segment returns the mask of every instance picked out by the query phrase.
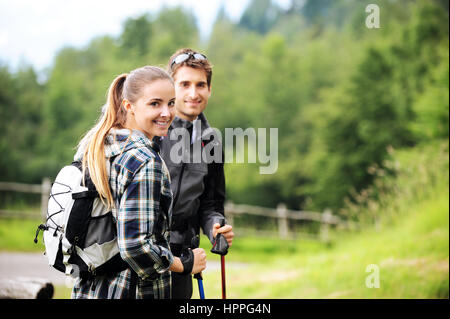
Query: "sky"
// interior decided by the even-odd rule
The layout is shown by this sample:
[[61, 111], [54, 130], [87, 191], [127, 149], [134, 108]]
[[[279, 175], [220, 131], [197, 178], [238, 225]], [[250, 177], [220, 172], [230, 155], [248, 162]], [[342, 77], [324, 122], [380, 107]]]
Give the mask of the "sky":
[[[148, 12], [156, 14], [163, 5], [170, 7], [180, 5], [191, 10], [195, 14], [202, 37], [207, 37], [210, 32], [219, 8], [223, 3], [228, 16], [235, 21], [239, 19], [250, 0], [63, 0], [0, 0], [0, 65], [6, 64], [13, 70], [23, 63], [31, 64], [38, 72], [50, 67], [58, 50], [65, 46], [82, 47], [87, 44], [96, 36], [104, 35], [119, 36], [124, 21], [130, 17], [135, 17]], [[281, 5], [286, 5], [290, 0], [275, 0]]]

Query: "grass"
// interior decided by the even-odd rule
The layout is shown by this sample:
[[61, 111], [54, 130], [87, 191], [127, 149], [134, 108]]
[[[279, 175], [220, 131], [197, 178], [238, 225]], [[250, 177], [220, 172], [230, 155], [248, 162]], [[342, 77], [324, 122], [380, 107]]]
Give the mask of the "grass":
[[[354, 234], [338, 233], [334, 234], [336, 239], [332, 246], [312, 241], [289, 241], [265, 238], [236, 238], [226, 258], [227, 294], [229, 298], [416, 298], [449, 298], [449, 195], [447, 190], [417, 205], [405, 216], [401, 216], [389, 225], [384, 225], [381, 231], [370, 229]], [[2, 220], [0, 228], [0, 246], [2, 250], [43, 251], [41, 240], [38, 246], [33, 243], [35, 228], [39, 221]], [[221, 298], [220, 271], [205, 271], [204, 276], [205, 291], [207, 298]], [[366, 279], [371, 273], [366, 273], [366, 267], [371, 264], [379, 266], [380, 288], [366, 288]], [[63, 286], [55, 288], [55, 298], [70, 298], [70, 289]], [[206, 240], [202, 240], [202, 246], [207, 252], [209, 261], [220, 262], [220, 257], [209, 252], [210, 245]], [[194, 286], [194, 298], [198, 298], [198, 290]]]
[[6, 219], [0, 219], [0, 251], [10, 251], [33, 252], [41, 252], [45, 251], [45, 247], [43, 243], [42, 232], [40, 232], [37, 245], [33, 241], [35, 237], [37, 227], [43, 222], [39, 219], [13, 219], [10, 218]]
[[[277, 240], [272, 240], [272, 244], [264, 243], [267, 247], [278, 246], [283, 253], [274, 252], [270, 249], [263, 253], [264, 249], [257, 249], [257, 258], [245, 268], [233, 269], [231, 261], [242, 259], [237, 257], [240, 253], [240, 239], [236, 238], [227, 261], [231, 262], [227, 270], [227, 293], [229, 298], [387, 298], [449, 298], [449, 210], [448, 201], [449, 195], [447, 190], [428, 200], [423, 202], [410, 211], [407, 217], [399, 219], [391, 225], [384, 227], [382, 231], [372, 229], [356, 234], [343, 234], [332, 247], [322, 247], [309, 244], [302, 250], [303, 241], [287, 244]], [[209, 298], [221, 298], [220, 271], [205, 272], [204, 279], [205, 290]], [[373, 264], [379, 267], [380, 288], [366, 288], [366, 278], [374, 272], [366, 272], [366, 267]], [[250, 256], [254, 253], [249, 250], [243, 260], [250, 261]], [[242, 239], [243, 243], [251, 242], [255, 239]], [[217, 256], [208, 256], [210, 260], [218, 260]], [[299, 248], [288, 248], [296, 245]]]
[[[380, 177], [385, 181], [381, 188], [379, 206], [375, 205], [371, 196], [361, 198], [361, 202], [353, 207], [353, 212], [375, 217], [376, 223], [367, 223], [359, 232], [333, 232], [331, 245], [305, 239], [293, 241], [268, 238], [236, 237], [226, 258], [227, 298], [363, 298], [449, 298], [449, 197], [448, 174], [448, 145], [443, 148], [435, 145], [424, 149], [417, 148], [411, 151], [401, 152], [396, 156], [401, 168], [395, 178]], [[32, 243], [39, 220], [4, 220], [0, 221], [0, 250], [21, 251], [44, 251], [41, 233], [38, 246]], [[206, 298], [221, 298], [221, 283], [220, 270], [208, 270], [203, 273]], [[207, 251], [208, 261], [220, 262], [220, 257], [210, 253], [210, 243], [203, 237], [200, 246]], [[368, 288], [366, 282], [374, 278], [377, 273], [367, 267], [374, 264], [379, 274], [379, 288]], [[70, 298], [70, 289], [64, 287], [55, 287], [55, 298]], [[194, 282], [194, 298], [198, 298], [198, 291]]]
[[53, 299], [70, 299], [72, 289], [65, 286], [55, 286], [54, 289], [55, 289], [54, 292]]

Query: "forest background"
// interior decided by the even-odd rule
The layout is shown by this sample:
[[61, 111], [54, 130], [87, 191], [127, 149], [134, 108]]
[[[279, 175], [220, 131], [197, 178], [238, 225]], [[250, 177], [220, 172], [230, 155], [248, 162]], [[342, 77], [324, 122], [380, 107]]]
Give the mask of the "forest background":
[[[180, 7], [166, 7], [155, 13], [146, 13], [126, 20], [119, 36], [99, 36], [83, 47], [65, 47], [58, 51], [52, 64], [43, 75], [25, 63], [13, 71], [9, 65], [0, 63], [0, 181], [38, 184], [46, 177], [54, 178], [61, 167], [71, 162], [78, 142], [99, 116], [109, 85], [115, 76], [144, 65], [165, 66], [170, 55], [180, 47], [191, 47], [206, 54], [214, 65], [213, 92], [206, 113], [209, 122], [224, 133], [225, 128], [278, 128], [278, 169], [274, 175], [259, 174], [260, 163], [226, 163], [227, 199], [236, 203], [276, 208], [281, 201], [294, 210], [322, 211], [330, 209], [341, 218], [357, 222], [359, 233], [341, 232], [331, 234], [331, 242], [316, 242], [237, 236], [227, 260], [242, 264], [232, 264], [228, 271], [231, 298], [448, 298], [449, 193], [448, 160], [449, 116], [449, 2], [445, 0], [292, 0], [290, 6], [281, 8], [269, 0], [252, 0], [238, 21], [230, 19], [223, 9], [219, 11], [210, 36], [202, 39], [194, 13]], [[0, 220], [0, 251], [43, 251], [44, 246], [31, 243], [38, 221], [9, 218]], [[0, 192], [0, 209], [26, 209], [32, 206], [39, 212], [40, 196]], [[368, 289], [365, 268], [373, 263], [382, 269], [381, 289]], [[205, 273], [205, 286], [209, 298], [220, 297], [218, 272]], [[366, 7], [370, 2], [380, 7], [380, 28], [368, 28]], [[57, 298], [69, 297], [71, 289], [57, 286]], [[240, 221], [254, 226], [262, 220], [254, 218]], [[202, 241], [201, 245], [209, 252], [208, 242]]]
[[251, 1], [238, 22], [231, 22], [223, 9], [219, 12], [210, 37], [201, 42], [194, 14], [179, 7], [162, 9], [157, 13], [127, 19], [119, 37], [104, 36], [96, 38], [83, 48], [65, 47], [58, 52], [44, 82], [39, 82], [36, 72], [30, 65], [24, 65], [14, 73], [5, 65], [0, 65], [0, 181], [40, 183], [43, 177], [54, 177], [60, 168], [72, 160], [76, 143], [95, 122], [106, 99], [107, 88], [115, 76], [143, 65], [165, 65], [172, 52], [182, 47], [191, 47], [205, 53], [214, 65], [213, 96], [206, 112], [210, 124], [224, 132], [224, 128], [279, 128], [279, 170], [273, 175], [259, 175], [259, 164], [229, 164], [226, 169], [228, 199], [234, 202], [273, 207], [283, 201], [291, 209], [323, 210], [327, 208], [339, 211], [347, 200], [352, 201], [355, 194], [371, 185], [374, 178], [370, 168], [383, 167], [390, 148], [413, 147], [420, 143], [448, 137], [449, 110], [448, 95], [449, 53], [448, 1], [372, 1], [380, 6], [381, 28], [366, 28], [366, 3], [362, 1], [293, 1], [288, 9], [282, 9], [268, 0]]

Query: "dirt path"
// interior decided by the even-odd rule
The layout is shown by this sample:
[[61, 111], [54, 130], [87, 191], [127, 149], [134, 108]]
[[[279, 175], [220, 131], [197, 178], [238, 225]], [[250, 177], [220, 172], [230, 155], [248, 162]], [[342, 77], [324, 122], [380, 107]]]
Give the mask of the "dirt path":
[[64, 274], [56, 270], [51, 268], [48, 264], [47, 258], [41, 253], [26, 253], [0, 252], [0, 278], [8, 278], [10, 279], [18, 277], [42, 278], [50, 281], [55, 285], [64, 285], [66, 279]]

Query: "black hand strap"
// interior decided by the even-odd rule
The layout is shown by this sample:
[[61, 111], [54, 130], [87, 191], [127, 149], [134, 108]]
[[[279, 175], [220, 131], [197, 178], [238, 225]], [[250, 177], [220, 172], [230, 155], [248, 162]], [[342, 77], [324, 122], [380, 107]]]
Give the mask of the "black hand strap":
[[194, 263], [194, 256], [192, 251], [190, 248], [183, 251], [180, 257], [180, 259], [183, 265], [184, 269], [184, 271], [180, 274], [184, 275], [191, 274], [192, 272], [193, 267]]

